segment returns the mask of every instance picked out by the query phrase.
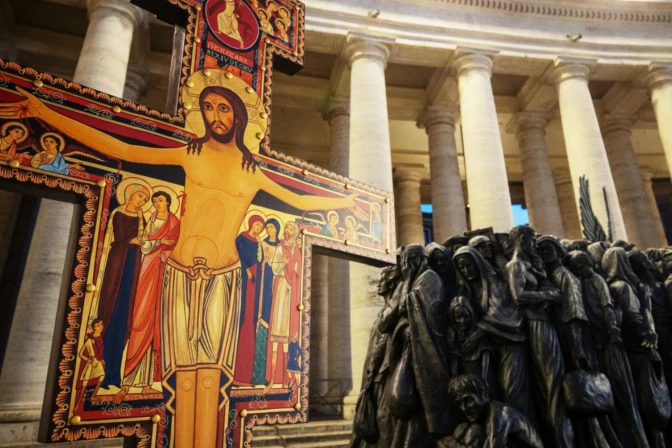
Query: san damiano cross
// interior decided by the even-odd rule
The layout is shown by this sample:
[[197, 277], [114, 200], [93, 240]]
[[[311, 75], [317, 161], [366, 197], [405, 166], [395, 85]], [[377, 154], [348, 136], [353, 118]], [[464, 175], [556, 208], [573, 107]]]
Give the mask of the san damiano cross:
[[310, 320], [310, 279], [312, 252], [317, 249], [376, 265], [394, 262], [394, 228], [392, 194], [363, 185], [269, 148], [272, 73], [274, 68], [293, 74], [303, 65], [304, 5], [295, 0], [141, 0], [135, 3], [185, 29], [185, 39], [179, 73], [179, 99], [176, 115], [166, 114], [5, 60], [0, 60], [0, 179], [27, 191], [59, 190], [81, 206], [77, 242], [71, 259], [68, 294], [61, 298], [62, 321], [58, 322], [55, 345], [40, 437], [43, 442], [122, 437], [143, 447], [210, 448], [249, 445], [253, 425], [306, 422], [307, 418]]

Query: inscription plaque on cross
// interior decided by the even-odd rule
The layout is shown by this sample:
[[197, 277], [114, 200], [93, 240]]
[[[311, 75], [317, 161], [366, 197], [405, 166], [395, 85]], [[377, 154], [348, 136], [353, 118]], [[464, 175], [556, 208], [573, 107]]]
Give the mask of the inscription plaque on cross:
[[302, 68], [304, 51], [304, 4], [294, 0], [139, 0], [132, 2], [185, 29], [178, 79], [177, 111], [174, 116], [0, 59], [0, 184], [6, 188], [59, 197], [79, 204], [78, 233], [66, 264], [66, 289], [61, 299], [40, 435], [43, 443], [121, 437], [138, 446], [175, 448], [250, 446], [253, 425], [307, 422], [310, 321], [310, 280], [312, 253], [322, 252], [380, 266], [394, 261], [393, 195], [270, 149], [271, 88], [273, 68], [292, 74]]

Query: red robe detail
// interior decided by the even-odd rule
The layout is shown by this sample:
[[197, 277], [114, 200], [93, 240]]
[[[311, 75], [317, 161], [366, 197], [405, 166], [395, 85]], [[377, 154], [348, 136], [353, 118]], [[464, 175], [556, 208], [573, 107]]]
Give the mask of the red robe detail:
[[[297, 246], [293, 247], [282, 240], [278, 246], [278, 248], [282, 247], [283, 252], [289, 259], [284, 268], [285, 279], [291, 287], [290, 298], [290, 321], [287, 347], [293, 334], [299, 332], [299, 324], [300, 312], [297, 308], [301, 301], [302, 252], [301, 248]], [[288, 357], [281, 343], [278, 348], [278, 353], [274, 375], [274, 384], [280, 384], [287, 385], [289, 381], [287, 370]], [[266, 380], [270, 382], [271, 378], [273, 351], [273, 343], [270, 339], [271, 330], [269, 327], [269, 341], [267, 347]], [[271, 317], [276, 313], [274, 309], [277, 303], [275, 296], [278, 290], [277, 285], [280, 277], [275, 277], [273, 287], [274, 295], [272, 304]]]
[[[161, 244], [143, 258], [136, 289], [132, 312], [132, 323], [129, 334], [124, 377], [128, 376], [138, 365], [152, 344], [154, 355], [154, 368], [153, 381], [161, 381], [161, 369], [158, 360], [160, 345], [160, 330], [161, 296], [166, 263], [179, 237], [180, 223], [177, 217], [169, 212], [165, 222], [158, 231], [148, 236], [148, 240], [152, 241], [164, 239], [173, 240], [175, 243], [171, 245]], [[150, 217], [150, 223], [156, 219], [156, 212]]]

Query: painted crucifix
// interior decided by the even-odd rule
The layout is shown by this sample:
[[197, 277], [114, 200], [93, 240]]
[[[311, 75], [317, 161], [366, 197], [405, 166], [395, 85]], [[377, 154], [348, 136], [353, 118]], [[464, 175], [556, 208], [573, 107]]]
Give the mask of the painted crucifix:
[[[185, 448], [242, 446], [254, 424], [302, 422], [307, 418], [311, 254], [314, 246], [339, 251], [354, 259], [377, 264], [393, 262], [394, 228], [391, 193], [379, 191], [271, 150], [268, 145], [271, 74], [274, 64], [294, 70], [302, 64], [304, 5], [293, 0], [155, 0], [143, 4], [170, 3], [188, 14], [177, 116], [169, 116], [0, 59], [0, 125], [25, 131], [34, 146], [23, 146], [0, 164], [1, 177], [79, 192], [87, 198], [75, 276], [63, 329], [66, 341], [52, 363], [61, 373], [46, 401], [53, 411], [43, 425], [43, 441], [76, 440], [82, 438], [137, 436], [140, 445]], [[48, 133], [66, 171], [52, 171], [34, 144], [45, 140]]]

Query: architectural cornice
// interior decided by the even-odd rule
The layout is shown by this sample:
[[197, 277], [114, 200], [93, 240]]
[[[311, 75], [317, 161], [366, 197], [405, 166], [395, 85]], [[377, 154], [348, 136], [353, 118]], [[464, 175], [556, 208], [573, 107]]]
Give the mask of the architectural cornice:
[[558, 1], [551, 3], [504, 0], [432, 0], [433, 3], [444, 4], [455, 6], [484, 9], [504, 12], [508, 14], [518, 14], [559, 18], [565, 18], [575, 20], [604, 21], [615, 22], [613, 21], [644, 23], [672, 23], [672, 10], [669, 6], [655, 5], [653, 11], [649, 10], [651, 3], [646, 4], [647, 11], [643, 11], [641, 5], [619, 5], [614, 2], [605, 2], [602, 7], [573, 4], [562, 4]]
[[[669, 34], [669, 23], [672, 19], [672, 6], [664, 10], [666, 19], [651, 23], [635, 22], [626, 27], [605, 20], [579, 23], [570, 15], [526, 16], [522, 13], [502, 14], [506, 0], [477, 0], [483, 7], [468, 7], [470, 0], [445, 0], [445, 7], [440, 0], [418, 0], [413, 2], [398, 0], [372, 0], [367, 4], [379, 7], [382, 12], [373, 23], [357, 0], [339, 0], [338, 5], [326, 0], [314, 0], [307, 5], [306, 28], [311, 38], [308, 42], [307, 50], [337, 54], [348, 32], [370, 33], [373, 28], [378, 35], [397, 37], [389, 58], [390, 63], [444, 67], [451, 56], [451, 52], [464, 45], [480, 50], [495, 49], [501, 51], [494, 59], [494, 73], [509, 70], [507, 62], [511, 58], [527, 58], [533, 62], [543, 60], [550, 62], [557, 57], [575, 57], [592, 58], [611, 65], [612, 71], [625, 62], [645, 66], [652, 62], [672, 62], [672, 38]], [[606, 16], [611, 13], [617, 18], [624, 10], [617, 4], [601, 2]], [[574, 32], [584, 33], [584, 38], [576, 43], [564, 37]], [[551, 6], [528, 4], [530, 11], [541, 11]], [[531, 63], [526, 68], [514, 74], [530, 73]], [[614, 27], [620, 27], [618, 34], [614, 32]], [[555, 8], [569, 8], [566, 4]], [[521, 8], [511, 6], [513, 12]], [[526, 27], [520, 27], [522, 20]], [[531, 73], [538, 76], [542, 73]]]

